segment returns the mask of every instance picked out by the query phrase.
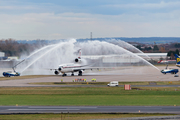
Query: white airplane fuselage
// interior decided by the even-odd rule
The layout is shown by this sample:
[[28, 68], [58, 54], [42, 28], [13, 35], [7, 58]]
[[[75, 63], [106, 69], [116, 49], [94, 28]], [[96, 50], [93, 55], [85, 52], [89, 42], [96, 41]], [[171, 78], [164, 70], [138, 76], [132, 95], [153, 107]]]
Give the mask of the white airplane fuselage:
[[54, 72], [57, 76], [58, 75], [60, 71], [62, 74], [62, 76], [66, 76], [66, 73], [71, 73], [71, 76], [74, 76], [74, 72], [78, 72], [78, 75], [81, 76], [82, 76], [83, 71], [86, 69], [90, 69], [91, 68], [86, 66], [88, 66], [87, 63], [86, 59], [81, 59], [81, 49], [79, 49], [78, 52], [79, 52], [79, 56], [78, 57], [74, 59], [74, 63], [72, 63], [62, 64], [57, 67], [59, 68], [54, 70], [56, 71]]
[[80, 69], [82, 66], [80, 64], [68, 63], [70, 64], [65, 64], [59, 65], [59, 69], [58, 67], [59, 72], [63, 73], [72, 72], [77, 71], [75, 70], [79, 71], [76, 69]]
[[55, 74], [58, 75], [60, 71], [62, 74], [62, 76], [66, 76], [66, 73], [72, 73], [71, 76], [74, 76], [74, 72], [79, 72], [78, 75], [81, 76], [82, 76], [82, 72], [85, 70], [84, 66], [86, 65], [71, 63], [67, 63], [69, 64], [63, 64], [59, 65], [58, 69], [55, 71]]

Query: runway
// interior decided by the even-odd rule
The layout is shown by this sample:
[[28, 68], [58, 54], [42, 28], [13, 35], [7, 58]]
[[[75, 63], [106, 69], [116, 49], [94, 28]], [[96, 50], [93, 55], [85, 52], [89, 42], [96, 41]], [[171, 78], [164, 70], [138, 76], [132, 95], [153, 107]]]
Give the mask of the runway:
[[60, 113], [163, 113], [176, 114], [180, 114], [180, 106], [0, 106], [0, 114], [4, 114], [23, 113]]

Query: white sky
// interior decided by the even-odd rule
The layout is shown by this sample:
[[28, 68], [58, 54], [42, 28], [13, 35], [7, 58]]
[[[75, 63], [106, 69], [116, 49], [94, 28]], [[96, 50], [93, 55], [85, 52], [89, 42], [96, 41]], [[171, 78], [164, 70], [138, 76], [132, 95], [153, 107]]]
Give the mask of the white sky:
[[0, 39], [4, 39], [11, 38], [18, 40], [46, 39], [57, 39], [80, 38], [90, 38], [90, 32], [93, 32], [93, 37], [97, 38], [98, 37], [180, 37], [180, 0], [0, 0]]

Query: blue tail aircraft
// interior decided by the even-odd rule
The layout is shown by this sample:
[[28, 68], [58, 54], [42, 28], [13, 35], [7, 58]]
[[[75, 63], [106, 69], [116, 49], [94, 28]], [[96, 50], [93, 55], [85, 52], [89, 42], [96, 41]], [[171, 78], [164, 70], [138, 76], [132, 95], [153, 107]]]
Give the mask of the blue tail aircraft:
[[179, 67], [180, 67], [180, 57], [176, 54], [174, 55], [176, 59], [176, 66]]

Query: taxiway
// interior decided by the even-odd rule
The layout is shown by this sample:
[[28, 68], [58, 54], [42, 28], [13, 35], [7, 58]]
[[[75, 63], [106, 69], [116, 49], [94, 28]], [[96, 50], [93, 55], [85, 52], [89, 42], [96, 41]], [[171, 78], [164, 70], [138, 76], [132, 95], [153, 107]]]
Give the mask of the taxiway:
[[0, 109], [0, 114], [5, 114], [12, 113], [10, 114], [17, 113], [162, 113], [175, 114], [179, 114], [180, 112], [180, 106], [1, 106]]

